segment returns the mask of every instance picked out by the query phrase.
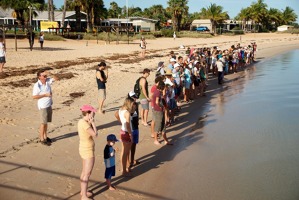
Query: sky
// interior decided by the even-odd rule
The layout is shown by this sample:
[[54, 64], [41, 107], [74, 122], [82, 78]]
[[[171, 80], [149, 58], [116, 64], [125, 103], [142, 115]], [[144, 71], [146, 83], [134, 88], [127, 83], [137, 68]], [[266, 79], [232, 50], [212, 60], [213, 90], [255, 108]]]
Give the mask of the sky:
[[[199, 12], [203, 7], [206, 8], [212, 3], [214, 3], [223, 7], [223, 11], [227, 11], [232, 20], [240, 11], [243, 8], [249, 7], [253, 2], [257, 2], [257, 0], [211, 0], [207, 1], [201, 0], [189, 0], [188, 3], [189, 9], [189, 13]], [[113, 1], [117, 3], [119, 7], [124, 7], [128, 1], [128, 7], [139, 7], [142, 9], [150, 7], [153, 5], [157, 5], [161, 4], [165, 9], [168, 5], [168, 0], [103, 0], [106, 8], [109, 9], [110, 5]], [[299, 0], [264, 0], [264, 3], [268, 4], [268, 8], [276, 8], [281, 10], [286, 8], [287, 6], [291, 7], [298, 16], [297, 23], [299, 23]], [[63, 0], [54, 0], [54, 3], [58, 9], [63, 5]]]

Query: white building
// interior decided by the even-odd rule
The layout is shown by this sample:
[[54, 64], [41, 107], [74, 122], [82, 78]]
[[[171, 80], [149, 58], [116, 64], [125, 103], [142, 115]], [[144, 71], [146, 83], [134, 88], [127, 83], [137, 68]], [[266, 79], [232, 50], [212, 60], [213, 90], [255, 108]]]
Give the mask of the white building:
[[289, 30], [294, 28], [294, 26], [288, 25], [283, 25], [278, 27], [277, 26], [277, 31], [281, 32], [284, 31]]

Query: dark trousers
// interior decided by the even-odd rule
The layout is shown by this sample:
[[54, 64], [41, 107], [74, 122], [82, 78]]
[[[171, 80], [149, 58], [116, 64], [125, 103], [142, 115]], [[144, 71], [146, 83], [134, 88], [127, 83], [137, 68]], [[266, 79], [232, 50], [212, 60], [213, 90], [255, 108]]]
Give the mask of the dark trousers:
[[222, 84], [223, 78], [223, 72], [219, 72], [218, 70], [218, 84]]

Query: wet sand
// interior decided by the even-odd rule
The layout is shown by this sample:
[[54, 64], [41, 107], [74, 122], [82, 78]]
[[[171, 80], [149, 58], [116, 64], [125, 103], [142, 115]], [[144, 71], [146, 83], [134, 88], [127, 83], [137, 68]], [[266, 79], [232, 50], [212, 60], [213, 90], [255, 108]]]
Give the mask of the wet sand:
[[[198, 186], [211, 188], [209, 192], [217, 197], [217, 191], [222, 187], [210, 181], [211, 174], [207, 171], [195, 170], [191, 162], [205, 162], [205, 157], [198, 159], [188, 153], [199, 147], [209, 155], [209, 151], [217, 150], [217, 146], [210, 147], [205, 143], [208, 139], [201, 131], [202, 121], [216, 93], [222, 90], [213, 78], [209, 81], [209, 91], [207, 97], [197, 99], [194, 103], [183, 105], [183, 109], [177, 118], [176, 124], [168, 129], [168, 135], [175, 144], [171, 147], [167, 146], [157, 147], [153, 145], [149, 128], [140, 125], [140, 143], [137, 147], [137, 157], [143, 162], [133, 170], [134, 177], [130, 179], [121, 177], [119, 171], [113, 181], [118, 190], [114, 192], [107, 190], [104, 180], [103, 150], [107, 133], [115, 133], [118, 137], [119, 125], [115, 120], [113, 114], [122, 103], [124, 98], [128, 91], [132, 90], [133, 85], [143, 68], [155, 69], [157, 64], [161, 60], [167, 63], [167, 55], [170, 50], [179, 51], [178, 47], [182, 44], [196, 46], [212, 46], [216, 45], [225, 48], [240, 41], [240, 36], [236, 37], [218, 37], [211, 39], [160, 39], [148, 41], [149, 52], [146, 59], [139, 59], [138, 54], [139, 49], [137, 43], [129, 45], [124, 44], [118, 45], [112, 44], [108, 45], [85, 41], [45, 42], [45, 49], [41, 51], [35, 46], [33, 52], [29, 52], [27, 39], [18, 41], [19, 48], [17, 52], [13, 51], [14, 41], [7, 41], [7, 62], [4, 69], [9, 76], [0, 79], [1, 90], [0, 95], [1, 108], [0, 129], [1, 146], [0, 185], [0, 199], [11, 199], [79, 199], [80, 187], [78, 177], [81, 171], [81, 160], [78, 154], [77, 122], [80, 117], [79, 107], [83, 104], [88, 103], [97, 107], [94, 68], [99, 60], [105, 60], [110, 64], [107, 88], [106, 115], [96, 115], [96, 124], [100, 130], [100, 134], [96, 142], [96, 162], [91, 178], [90, 187], [96, 195], [94, 199], [178, 199], [182, 198], [189, 199], [197, 198], [195, 192], [198, 188], [196, 184], [188, 185], [188, 177], [199, 176], [206, 180], [206, 184]], [[55, 140], [50, 148], [37, 143], [38, 114], [37, 109], [37, 102], [32, 99], [31, 94], [37, 68], [47, 68], [54, 74], [60, 76], [61, 80], [53, 85], [54, 107], [53, 123], [49, 124], [49, 136]], [[252, 41], [256, 41], [258, 45], [258, 61], [276, 55], [289, 49], [298, 48], [299, 39], [296, 35], [274, 34], [252, 34], [241, 37], [241, 44], [248, 44]], [[205, 164], [206, 169], [219, 163], [218, 158]], [[175, 179], [186, 170], [191, 173], [181, 180]], [[242, 77], [242, 73], [226, 76], [227, 80]], [[150, 84], [154, 83], [152, 74], [149, 79]], [[117, 161], [117, 170], [121, 167]], [[204, 199], [211, 199], [208, 194]]]

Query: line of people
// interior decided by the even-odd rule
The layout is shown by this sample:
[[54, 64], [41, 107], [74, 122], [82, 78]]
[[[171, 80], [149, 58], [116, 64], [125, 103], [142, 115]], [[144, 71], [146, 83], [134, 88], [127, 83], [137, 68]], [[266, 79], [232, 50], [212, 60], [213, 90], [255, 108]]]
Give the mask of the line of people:
[[[198, 96], [205, 96], [209, 72], [216, 75], [218, 72], [218, 83], [222, 84], [224, 74], [235, 72], [244, 66], [250, 64], [254, 59], [256, 48], [255, 43], [246, 47], [234, 46], [229, 49], [222, 51], [218, 47], [209, 48], [187, 49], [185, 56], [176, 56], [174, 52], [170, 52], [169, 63], [166, 68], [163, 61], [159, 62], [155, 75], [155, 83], [149, 90], [147, 78], [150, 76], [151, 70], [146, 68], [143, 71], [143, 75], [139, 78], [140, 96], [133, 91], [129, 92], [123, 104], [119, 110], [115, 112], [115, 116], [121, 125], [119, 138], [122, 144], [121, 157], [122, 176], [131, 176], [132, 168], [140, 162], [135, 158], [136, 148], [139, 141], [139, 104], [140, 110], [141, 124], [147, 127], [151, 126], [151, 136], [155, 145], [161, 145], [159, 137], [162, 136], [165, 145], [173, 145], [166, 135], [166, 127], [171, 126], [175, 121], [175, 114], [180, 112], [180, 106], [182, 102], [191, 102]], [[78, 132], [80, 140], [79, 149], [79, 153], [82, 159], [83, 166], [80, 178], [82, 199], [87, 199], [93, 195], [87, 190], [89, 178], [91, 174], [95, 160], [94, 152], [95, 148], [94, 138], [98, 135], [94, 120], [95, 113], [100, 113], [105, 114], [103, 107], [104, 102], [106, 98], [106, 84], [108, 77], [108, 69], [105, 62], [101, 62], [96, 70], [96, 79], [98, 84], [99, 100], [99, 109], [97, 110], [89, 105], [85, 105], [80, 108], [83, 117], [78, 123]], [[57, 78], [50, 79], [47, 72], [43, 71], [38, 71], [37, 76], [38, 80], [33, 89], [33, 98], [37, 99], [42, 121], [40, 128], [40, 137], [41, 143], [48, 146], [52, 143], [51, 139], [47, 137], [47, 122], [51, 122], [52, 118], [52, 94], [51, 85]], [[112, 176], [115, 176], [115, 151], [118, 149], [113, 147], [118, 140], [114, 134], [107, 135], [107, 143], [104, 149], [104, 159], [106, 168], [105, 177], [109, 190], [115, 190], [115, 188], [111, 183]], [[148, 122], [148, 114], [151, 106], [152, 113], [152, 120], [150, 126]]]

